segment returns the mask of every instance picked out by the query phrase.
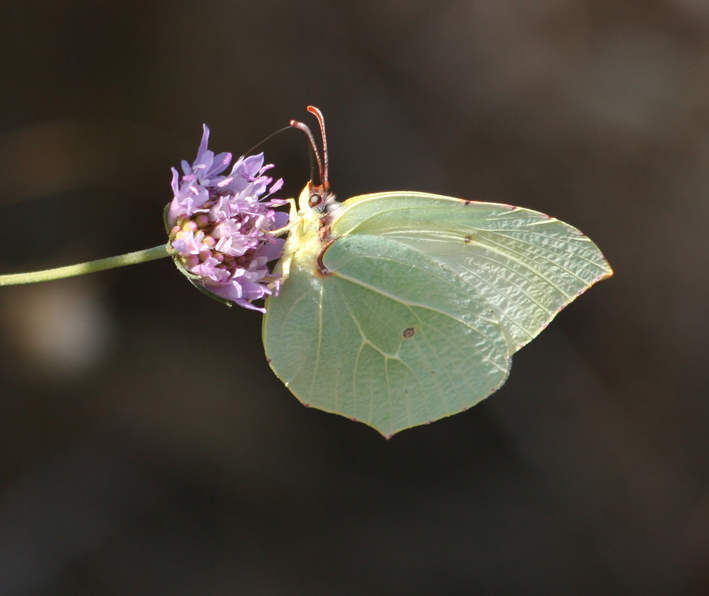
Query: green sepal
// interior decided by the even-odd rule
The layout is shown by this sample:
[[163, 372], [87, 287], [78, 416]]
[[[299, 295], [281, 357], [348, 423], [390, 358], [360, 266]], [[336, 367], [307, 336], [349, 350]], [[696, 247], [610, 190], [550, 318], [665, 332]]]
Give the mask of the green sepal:
[[167, 234], [169, 235], [171, 231], [171, 228], [169, 227], [168, 218], [170, 203], [169, 203], [165, 205], [163, 212], [163, 216], [165, 229]]
[[218, 302], [229, 307], [233, 306], [234, 303], [218, 296], [208, 290], [197, 281], [201, 279], [199, 276], [192, 274], [186, 270], [184, 268], [177, 257], [173, 257], [173, 261], [180, 272], [189, 280], [192, 285], [205, 295]]

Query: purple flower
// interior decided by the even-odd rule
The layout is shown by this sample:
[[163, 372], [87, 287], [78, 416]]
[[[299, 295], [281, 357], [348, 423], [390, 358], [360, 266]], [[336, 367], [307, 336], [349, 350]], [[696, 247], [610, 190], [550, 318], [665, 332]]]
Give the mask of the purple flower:
[[278, 277], [270, 273], [267, 263], [281, 255], [283, 240], [274, 237], [268, 232], [286, 225], [289, 215], [272, 209], [287, 203], [280, 199], [266, 199], [281, 188], [283, 181], [263, 175], [272, 165], [263, 165], [263, 154], [238, 158], [228, 174], [223, 174], [233, 159], [230, 153], [215, 154], [208, 149], [209, 129], [204, 124], [204, 132], [197, 156], [193, 164], [182, 161], [183, 175], [181, 179], [176, 169], [172, 169], [173, 200], [166, 208], [166, 226], [169, 236], [169, 249], [177, 265], [197, 287], [221, 299], [248, 308], [265, 312], [264, 308], [255, 307], [251, 301], [260, 299], [278, 289]]

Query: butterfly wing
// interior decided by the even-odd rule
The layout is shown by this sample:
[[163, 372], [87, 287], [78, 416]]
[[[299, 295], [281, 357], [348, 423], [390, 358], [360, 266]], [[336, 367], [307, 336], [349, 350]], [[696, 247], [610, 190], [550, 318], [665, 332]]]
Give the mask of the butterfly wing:
[[347, 200], [332, 228], [334, 237], [356, 234], [368, 234], [392, 239], [434, 259], [467, 281], [495, 312], [507, 338], [511, 352], [518, 350], [545, 328], [558, 312], [597, 281], [612, 275], [612, 270], [596, 245], [576, 228], [541, 213], [507, 205], [470, 201], [416, 192], [392, 192], [367, 195]]
[[278, 298], [268, 300], [264, 329], [264, 343], [267, 356], [277, 375], [304, 404], [362, 421], [387, 436], [405, 428], [425, 423], [468, 409], [500, 386], [506, 378], [510, 363], [506, 341], [495, 314], [468, 283], [417, 251], [388, 238], [356, 234], [339, 239], [329, 247], [323, 260], [331, 275], [315, 277], [295, 262]]
[[504, 383], [510, 366], [510, 355], [538, 334], [563, 306], [611, 271], [599, 250], [575, 228], [536, 212], [497, 204], [472, 202], [421, 193], [396, 192], [367, 195], [348, 200], [339, 207], [331, 228], [334, 241], [324, 252], [321, 262], [329, 274], [321, 276], [312, 266], [312, 260], [293, 255], [289, 275], [278, 297], [267, 300], [264, 333], [265, 352], [275, 372], [304, 404], [362, 421], [385, 435], [465, 410], [488, 396]]

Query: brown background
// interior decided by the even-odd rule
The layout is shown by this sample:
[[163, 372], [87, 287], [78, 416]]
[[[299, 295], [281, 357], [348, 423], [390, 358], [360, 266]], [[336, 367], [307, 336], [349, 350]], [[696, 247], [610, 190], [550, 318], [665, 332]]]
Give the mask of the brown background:
[[[212, 148], [241, 153], [315, 103], [329, 120], [333, 183], [341, 199], [363, 192], [409, 189], [515, 204], [549, 213], [583, 229], [604, 251], [617, 273], [564, 311], [539, 338], [517, 355], [509, 382], [498, 394], [470, 412], [398, 435], [388, 443], [362, 425], [302, 407], [272, 375], [262, 356], [259, 314], [225, 308], [195, 292], [167, 260], [68, 281], [0, 290], [0, 595], [407, 595], [450, 594], [699, 595], [709, 593], [708, 393], [709, 205], [709, 4], [703, 0], [424, 0], [168, 2], [164, 1], [5, 0], [0, 21], [0, 206], [0, 270], [8, 272], [58, 265], [150, 247], [164, 242], [161, 208], [170, 198], [170, 167], [195, 156], [203, 121], [213, 127]], [[264, 150], [286, 181], [285, 194], [296, 195], [309, 174], [305, 140], [293, 131], [270, 140]]]

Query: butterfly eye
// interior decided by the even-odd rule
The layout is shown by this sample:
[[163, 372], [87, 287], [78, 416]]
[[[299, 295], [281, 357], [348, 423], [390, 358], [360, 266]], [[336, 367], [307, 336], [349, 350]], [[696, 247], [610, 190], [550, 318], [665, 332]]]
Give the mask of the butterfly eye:
[[309, 203], [308, 203], [311, 208], [315, 208], [316, 207], [322, 203], [323, 199], [322, 195], [321, 195], [317, 193], [311, 193], [309, 199]]

